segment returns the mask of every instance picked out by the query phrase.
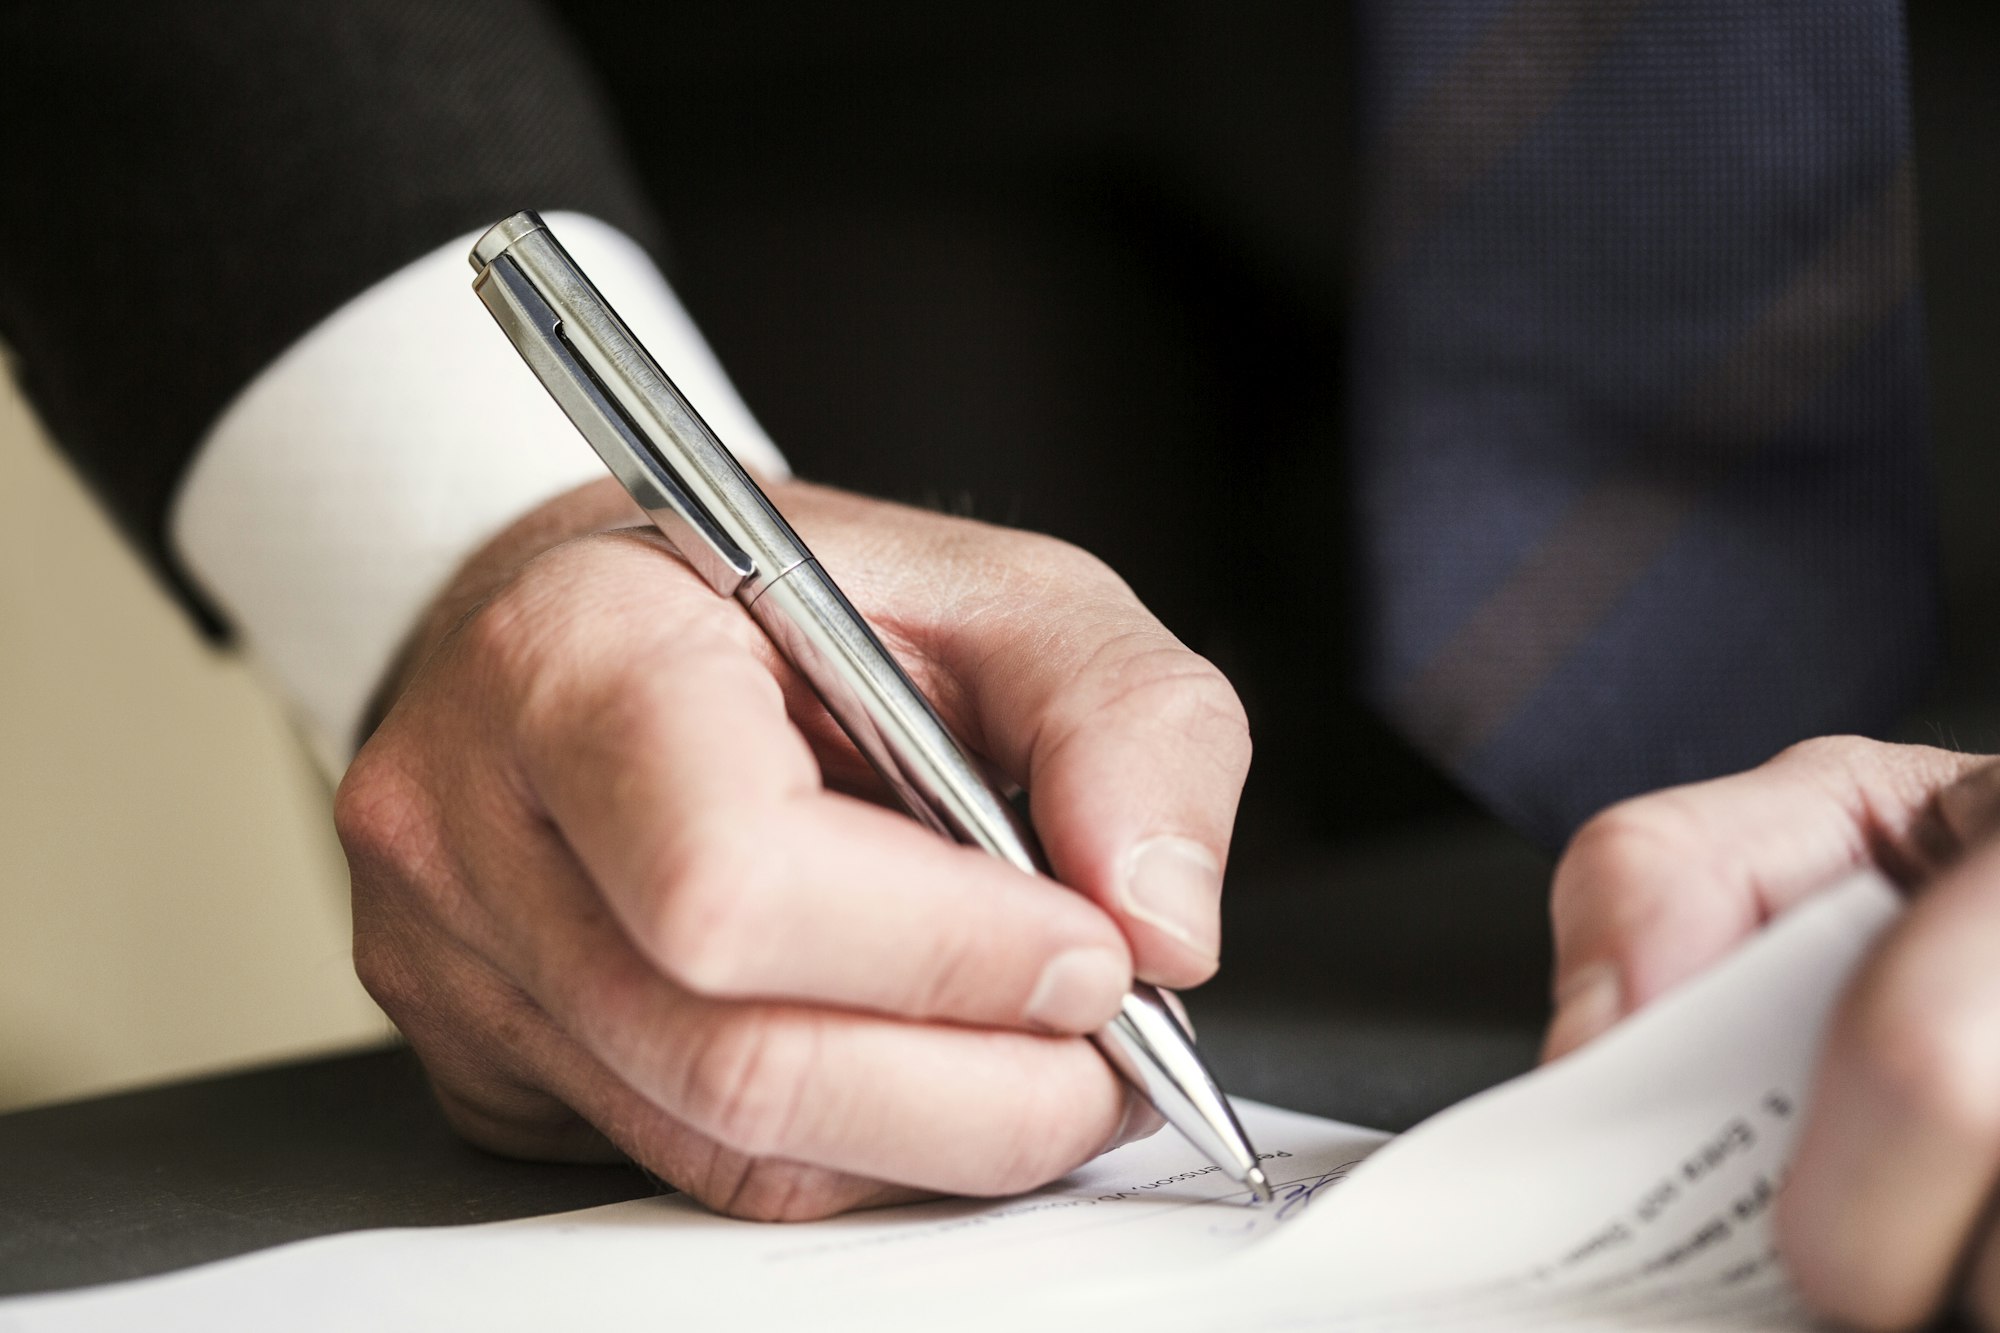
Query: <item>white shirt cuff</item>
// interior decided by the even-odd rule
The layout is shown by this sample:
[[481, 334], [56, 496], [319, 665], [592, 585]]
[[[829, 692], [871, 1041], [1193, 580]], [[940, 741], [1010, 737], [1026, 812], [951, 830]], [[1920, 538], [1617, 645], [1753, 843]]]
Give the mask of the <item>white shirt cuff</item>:
[[[251, 662], [289, 702], [317, 759], [334, 779], [346, 770], [364, 710], [422, 611], [466, 558], [516, 517], [607, 470], [520, 360], [472, 292], [467, 257], [476, 232], [454, 240], [376, 284], [322, 321], [255, 378], [222, 414], [199, 447], [169, 515], [169, 542], [197, 585], [231, 621]], [[638, 245], [607, 224], [584, 215], [556, 212], [544, 215], [562, 242], [703, 416], [747, 465], [783, 477], [785, 461], [748, 410], [659, 271]]]

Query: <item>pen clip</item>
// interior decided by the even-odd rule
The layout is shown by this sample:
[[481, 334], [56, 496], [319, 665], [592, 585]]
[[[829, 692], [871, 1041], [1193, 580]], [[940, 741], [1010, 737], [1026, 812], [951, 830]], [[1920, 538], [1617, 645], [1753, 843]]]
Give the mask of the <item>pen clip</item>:
[[491, 258], [474, 280], [475, 291], [533, 372], [620, 482], [690, 564], [719, 595], [732, 596], [757, 570], [750, 556], [728, 536], [676, 476], [564, 337], [561, 317], [506, 253]]

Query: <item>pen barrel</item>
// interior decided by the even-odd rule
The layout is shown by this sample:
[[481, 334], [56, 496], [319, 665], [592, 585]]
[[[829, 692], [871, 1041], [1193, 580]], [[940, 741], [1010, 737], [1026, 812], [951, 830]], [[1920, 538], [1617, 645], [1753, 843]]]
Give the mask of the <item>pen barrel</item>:
[[941, 718], [816, 560], [808, 560], [750, 591], [741, 600], [790, 663], [804, 675], [840, 726], [913, 816], [956, 841], [981, 848], [1029, 873], [1046, 873], [1047, 866], [1031, 831], [1003, 795], [987, 765], [959, 745]]
[[686, 397], [535, 214], [523, 212], [502, 221], [482, 236], [474, 248], [475, 290], [551, 394], [597, 453], [695, 570], [721, 595], [745, 596], [811, 556], [797, 535]]
[[[961, 747], [927, 700], [816, 561], [806, 561], [743, 598], [751, 615], [812, 686], [845, 732], [914, 816], [954, 840], [982, 848], [1025, 871], [1046, 873], [1047, 866], [1032, 832], [997, 788], [984, 763]], [[1241, 1179], [1257, 1162], [1230, 1104], [1200, 1059], [1162, 992], [1141, 982], [1126, 998], [1116, 1019], [1092, 1039], [1117, 1071], [1206, 1155]]]

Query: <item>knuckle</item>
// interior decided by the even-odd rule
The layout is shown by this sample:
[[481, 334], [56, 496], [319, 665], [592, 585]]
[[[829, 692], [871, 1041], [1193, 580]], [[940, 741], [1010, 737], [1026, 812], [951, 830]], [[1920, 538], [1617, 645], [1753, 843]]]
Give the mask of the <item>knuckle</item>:
[[1138, 722], [1154, 730], [1170, 733], [1229, 767], [1248, 767], [1251, 747], [1250, 728], [1244, 706], [1225, 676], [1211, 663], [1175, 643], [1160, 643], [1128, 648], [1107, 673], [1097, 697], [1081, 701], [1085, 709], [1077, 715], [1077, 723], [1107, 718]]
[[1713, 853], [1696, 816], [1683, 809], [1672, 792], [1630, 800], [1610, 807], [1588, 820], [1573, 836], [1552, 877], [1549, 906], [1560, 956], [1576, 931], [1594, 922], [1598, 928], [1612, 927], [1614, 936], [1629, 944], [1646, 934], [1660, 905], [1655, 901], [1649, 910], [1643, 887], [1656, 878], [1662, 867], [1705, 864]]
[[1172, 692], [1174, 713], [1181, 719], [1181, 727], [1190, 737], [1213, 747], [1238, 752], [1246, 765], [1251, 745], [1249, 721], [1239, 696], [1223, 674], [1205, 659], [1197, 658], [1175, 677]]
[[336, 794], [334, 816], [338, 837], [349, 864], [353, 926], [352, 963], [357, 979], [378, 1006], [403, 1029], [434, 1005], [432, 986], [411, 933], [427, 902], [434, 908], [450, 890], [445, 841], [430, 793], [411, 772], [365, 755], [350, 769]]
[[690, 1055], [683, 1097], [687, 1118], [706, 1134], [738, 1152], [754, 1157], [781, 1155], [792, 1137], [804, 1089], [813, 1072], [815, 1039], [811, 1023], [754, 1010], [719, 1013]]
[[764, 908], [775, 873], [773, 843], [745, 827], [707, 832], [695, 846], [673, 850], [673, 864], [662, 868], [653, 878], [660, 886], [651, 920], [643, 926], [649, 953], [668, 977], [692, 992], [713, 997], [733, 996], [752, 981], [757, 956], [767, 940], [769, 915]]
[[1671, 802], [1655, 798], [1643, 798], [1614, 805], [1592, 817], [1576, 832], [1564, 854], [1555, 879], [1555, 891], [1559, 904], [1567, 894], [1588, 891], [1605, 884], [1623, 882], [1700, 843], [1698, 832]]
[[351, 874], [358, 882], [380, 876], [415, 880], [439, 855], [441, 844], [433, 796], [417, 773], [399, 758], [391, 745], [379, 738], [363, 750], [337, 788], [332, 812], [336, 834], [349, 862]]

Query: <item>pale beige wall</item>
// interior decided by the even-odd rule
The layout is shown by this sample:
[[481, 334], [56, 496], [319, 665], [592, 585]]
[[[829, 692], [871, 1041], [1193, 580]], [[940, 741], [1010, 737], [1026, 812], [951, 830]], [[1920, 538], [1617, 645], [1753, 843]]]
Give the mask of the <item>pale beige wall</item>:
[[16, 1106], [385, 1037], [388, 1025], [352, 979], [343, 867], [327, 821], [328, 793], [290, 737], [277, 710], [238, 662], [206, 649], [111, 531], [0, 376], [0, 1107]]

